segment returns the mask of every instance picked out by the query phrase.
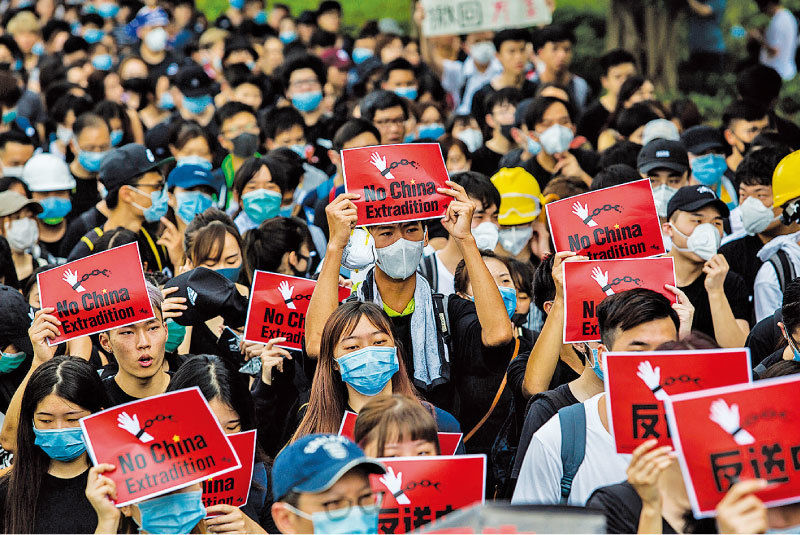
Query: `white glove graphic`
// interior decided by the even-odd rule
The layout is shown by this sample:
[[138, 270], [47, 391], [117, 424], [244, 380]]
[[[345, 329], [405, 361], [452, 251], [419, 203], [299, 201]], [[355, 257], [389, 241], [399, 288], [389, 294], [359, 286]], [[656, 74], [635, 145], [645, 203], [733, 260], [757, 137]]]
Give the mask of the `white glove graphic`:
[[660, 367], [653, 368], [649, 361], [644, 361], [639, 363], [637, 375], [646, 385], [652, 392], [655, 398], [658, 400], [664, 401], [668, 398], [668, 394], [665, 392], [660, 384]]
[[371, 159], [370, 161], [381, 173], [384, 176], [388, 179], [393, 180], [394, 178], [391, 172], [385, 172], [387, 168], [386, 158], [381, 156], [376, 152], [371, 153]]
[[146, 443], [152, 441], [153, 437], [142, 429], [139, 424], [138, 417], [135, 413], [132, 417], [125, 412], [118, 415], [118, 427], [122, 428], [138, 438], [141, 442]]
[[292, 297], [294, 286], [289, 286], [288, 281], [283, 281], [278, 285], [278, 290], [281, 294], [288, 308], [293, 310], [297, 309], [293, 302]]
[[748, 432], [740, 427], [740, 420], [738, 404], [733, 404], [729, 407], [723, 399], [718, 399], [711, 404], [709, 418], [720, 426], [724, 430], [730, 434], [738, 445], [747, 445], [755, 442], [754, 437]]
[[597, 223], [592, 220], [592, 216], [589, 216], [588, 205], [582, 205], [577, 200], [572, 206], [573, 210], [572, 213], [579, 217], [587, 226], [592, 227], [597, 226]]
[[601, 288], [607, 296], [613, 295], [615, 292], [608, 283], [608, 272], [603, 272], [599, 267], [595, 267], [592, 271], [592, 278]]
[[405, 494], [402, 488], [402, 472], [398, 472], [396, 476], [391, 466], [387, 468], [386, 474], [380, 477], [379, 481], [384, 484], [396, 499], [397, 503], [401, 505], [405, 505], [410, 504], [410, 500]]
[[62, 280], [66, 282], [75, 290], [80, 293], [86, 291], [85, 289], [78, 280], [78, 271], [73, 272], [71, 269], [66, 269], [63, 274]]

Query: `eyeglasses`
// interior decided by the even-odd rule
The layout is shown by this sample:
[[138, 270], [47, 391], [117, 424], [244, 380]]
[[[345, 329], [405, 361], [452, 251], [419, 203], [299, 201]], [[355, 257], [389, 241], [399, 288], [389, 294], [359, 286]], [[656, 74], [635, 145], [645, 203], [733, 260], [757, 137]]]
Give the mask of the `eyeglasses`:
[[259, 135], [260, 131], [257, 123], [250, 123], [248, 124], [231, 128], [226, 131], [226, 137], [232, 138], [237, 136], [242, 133], [246, 132]]
[[402, 117], [398, 117], [396, 118], [392, 118], [384, 119], [377, 121], [373, 121], [374, 125], [378, 128], [386, 127], [391, 126], [402, 126], [406, 119]]
[[319, 81], [315, 78], [316, 79], [312, 79], [296, 80], [289, 83], [290, 88], [309, 87], [317, 87], [320, 85]]
[[[372, 513], [382, 505], [385, 492], [379, 491], [372, 493], [364, 494], [355, 501], [349, 498], [343, 498], [322, 503], [323, 511], [328, 518], [333, 521], [340, 520], [346, 517], [352, 507], [357, 506], [365, 513]], [[313, 515], [302, 511], [287, 503], [285, 505], [296, 514], [310, 521]]]
[[137, 188], [145, 187], [154, 189], [153, 191], [161, 190], [165, 187], [166, 183], [164, 180], [154, 184], [141, 183], [137, 183], [131, 184], [132, 187]]

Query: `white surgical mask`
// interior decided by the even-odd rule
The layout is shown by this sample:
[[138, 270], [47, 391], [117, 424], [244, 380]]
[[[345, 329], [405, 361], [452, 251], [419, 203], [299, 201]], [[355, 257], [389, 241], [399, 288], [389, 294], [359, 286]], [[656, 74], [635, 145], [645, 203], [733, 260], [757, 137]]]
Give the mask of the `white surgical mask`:
[[479, 224], [479, 225], [471, 229], [472, 234], [475, 239], [478, 249], [483, 250], [494, 250], [499, 240], [499, 233], [497, 225], [488, 221]]
[[494, 44], [490, 41], [482, 41], [472, 45], [469, 50], [470, 55], [476, 63], [483, 65], [487, 65], [495, 55], [496, 51]]
[[20, 178], [22, 175], [23, 170], [23, 166], [4, 166], [2, 169], [2, 175], [7, 177], [11, 177]]
[[760, 201], [754, 197], [748, 197], [739, 205], [743, 226], [748, 235], [754, 235], [762, 232], [775, 220], [780, 216], [774, 216], [772, 207], [767, 207]]
[[533, 228], [529, 225], [519, 225], [517, 226], [504, 227], [499, 230], [499, 242], [503, 249], [515, 256], [519, 254], [530, 240], [533, 233]]
[[671, 222], [669, 223], [675, 232], [687, 239], [687, 248], [679, 248], [673, 241], [673, 248], [680, 251], [695, 253], [706, 262], [716, 255], [721, 242], [721, 235], [717, 227], [710, 223], [703, 223], [697, 226], [689, 237], [676, 228], [674, 224]]
[[539, 135], [539, 142], [545, 152], [549, 154], [558, 154], [568, 150], [570, 144], [574, 138], [574, 132], [569, 128], [559, 124], [554, 124]]
[[667, 218], [667, 210], [668, 204], [671, 199], [678, 190], [666, 184], [661, 184], [653, 189], [653, 195], [658, 217]]
[[470, 128], [461, 131], [455, 136], [460, 140], [466, 144], [470, 152], [474, 152], [482, 146], [483, 142], [483, 137], [479, 129]]
[[419, 264], [422, 255], [424, 244], [424, 239], [419, 241], [412, 241], [401, 238], [391, 245], [381, 248], [376, 248], [376, 263], [384, 273], [393, 279], [398, 280], [405, 280], [414, 274]]
[[56, 132], [56, 136], [58, 140], [65, 144], [69, 143], [73, 137], [73, 133], [72, 129], [59, 125], [58, 124]]
[[165, 29], [161, 27], [157, 27], [152, 30], [145, 36], [144, 41], [145, 45], [153, 52], [160, 52], [165, 49], [169, 37]]
[[9, 224], [6, 224], [6, 238], [12, 250], [23, 252], [29, 250], [37, 243], [39, 235], [37, 222], [30, 218], [22, 218], [13, 221]]

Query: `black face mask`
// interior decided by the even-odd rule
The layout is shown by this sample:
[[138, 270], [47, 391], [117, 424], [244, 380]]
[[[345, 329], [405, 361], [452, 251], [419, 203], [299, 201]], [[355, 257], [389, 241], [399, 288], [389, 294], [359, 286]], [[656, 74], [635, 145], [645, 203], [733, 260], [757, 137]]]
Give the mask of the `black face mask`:
[[518, 327], [524, 327], [527, 322], [528, 314], [514, 313], [511, 318], [513, 324]]
[[304, 271], [298, 269], [291, 262], [287, 262], [289, 268], [294, 276], [304, 278], [308, 278], [308, 269], [310, 266], [310, 256], [302, 256], [299, 252], [295, 252], [298, 259], [298, 264], [304, 260], [306, 265], [306, 270]]
[[501, 125], [500, 129], [502, 134], [509, 142], [514, 143], [516, 143], [515, 142], [511, 134], [511, 129], [515, 128], [515, 125]]

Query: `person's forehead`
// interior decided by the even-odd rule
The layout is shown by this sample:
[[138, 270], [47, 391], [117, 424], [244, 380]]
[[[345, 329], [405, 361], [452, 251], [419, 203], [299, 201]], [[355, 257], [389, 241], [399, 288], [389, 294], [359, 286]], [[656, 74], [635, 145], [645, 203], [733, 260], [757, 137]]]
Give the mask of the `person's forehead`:
[[317, 78], [316, 73], [310, 68], [303, 67], [305, 68], [300, 68], [293, 71], [290, 75], [290, 81], [294, 81], [296, 79], [314, 78], [316, 80]]
[[402, 106], [397, 105], [391, 107], [378, 110], [375, 110], [374, 116], [376, 119], [380, 117], [381, 118], [390, 117], [403, 116], [404, 114]]
[[696, 214], [706, 218], [723, 218], [718, 208], [712, 205], [707, 205], [700, 208], [689, 211], [680, 211], [681, 215], [686, 214], [691, 217]]
[[362, 133], [346, 142], [343, 144], [343, 148], [358, 148], [377, 145], [379, 141], [372, 132], [362, 132]]
[[256, 121], [256, 117], [251, 113], [246, 111], [242, 111], [234, 115], [223, 122], [223, 127], [229, 126], [235, 124], [245, 124]]
[[520, 49], [524, 49], [525, 45], [526, 45], [526, 41], [522, 40], [507, 40], [500, 44], [499, 51], [506, 51]]

